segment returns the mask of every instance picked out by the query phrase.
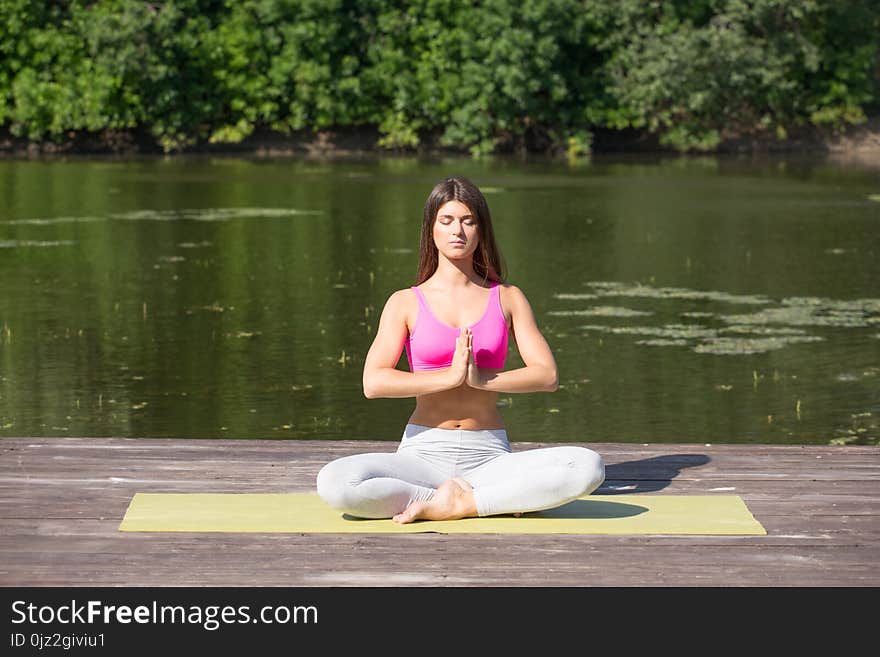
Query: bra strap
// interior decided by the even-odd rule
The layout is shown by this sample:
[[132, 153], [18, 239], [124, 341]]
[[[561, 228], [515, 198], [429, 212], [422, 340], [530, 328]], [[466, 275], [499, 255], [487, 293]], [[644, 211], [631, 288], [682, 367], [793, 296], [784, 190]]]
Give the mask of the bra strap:
[[423, 308], [430, 312], [430, 309], [424, 296], [420, 289], [416, 286], [412, 286], [411, 290], [413, 289], [417, 297], [420, 308]]

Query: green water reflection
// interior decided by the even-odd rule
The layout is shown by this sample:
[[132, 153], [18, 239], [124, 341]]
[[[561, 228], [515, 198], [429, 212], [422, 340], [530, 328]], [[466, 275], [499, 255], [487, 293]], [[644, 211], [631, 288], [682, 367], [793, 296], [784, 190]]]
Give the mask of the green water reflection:
[[[525, 291], [560, 365], [560, 389], [554, 394], [501, 395], [500, 402], [512, 441], [879, 443], [880, 434], [880, 177], [875, 169], [801, 160], [748, 162], [722, 159], [595, 160], [579, 166], [544, 162], [390, 159], [350, 162], [219, 158], [161, 158], [128, 160], [0, 161], [0, 436], [72, 436], [399, 439], [414, 400], [365, 400], [360, 387], [361, 366], [386, 297], [414, 280], [422, 203], [434, 182], [453, 172], [468, 175], [486, 190], [512, 282]], [[513, 347], [508, 364], [522, 364]]]

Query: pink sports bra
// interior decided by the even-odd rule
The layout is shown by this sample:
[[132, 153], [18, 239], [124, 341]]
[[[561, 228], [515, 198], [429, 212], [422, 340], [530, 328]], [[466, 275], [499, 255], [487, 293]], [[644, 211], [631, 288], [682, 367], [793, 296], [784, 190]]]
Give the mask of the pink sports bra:
[[[412, 371], [440, 369], [451, 365], [456, 341], [461, 329], [449, 325], [439, 320], [430, 309], [424, 296], [417, 286], [413, 286], [419, 302], [419, 310], [415, 325], [406, 340], [405, 345], [408, 360]], [[480, 320], [470, 326], [473, 335], [472, 348], [477, 366], [485, 368], [503, 369], [508, 347], [508, 328], [500, 302], [499, 285], [496, 281], [490, 289], [489, 301], [485, 312]]]

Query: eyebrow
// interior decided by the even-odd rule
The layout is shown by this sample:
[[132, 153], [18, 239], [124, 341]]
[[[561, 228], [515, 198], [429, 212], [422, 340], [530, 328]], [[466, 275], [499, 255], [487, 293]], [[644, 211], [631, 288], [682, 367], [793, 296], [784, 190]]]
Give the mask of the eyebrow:
[[[438, 217], [443, 218], [449, 218], [454, 219], [458, 218], [453, 215], [448, 214], [444, 214], [442, 215], [438, 215]], [[475, 217], [471, 214], [465, 214], [467, 215], [463, 215], [459, 218], [464, 219], [468, 219], [468, 218], [472, 219]]]

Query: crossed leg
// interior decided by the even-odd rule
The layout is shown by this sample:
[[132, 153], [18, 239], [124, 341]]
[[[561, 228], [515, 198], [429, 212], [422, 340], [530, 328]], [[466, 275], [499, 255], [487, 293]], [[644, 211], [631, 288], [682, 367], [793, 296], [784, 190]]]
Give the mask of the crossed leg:
[[328, 505], [356, 517], [365, 518], [391, 518], [402, 512], [415, 502], [427, 502], [433, 498], [437, 490], [450, 475], [412, 453], [363, 453], [339, 458], [325, 465], [317, 475], [318, 494]]
[[461, 478], [455, 477], [443, 482], [432, 497], [428, 501], [417, 500], [408, 505], [404, 511], [393, 516], [393, 521], [404, 524], [420, 519], [431, 520], [440, 520], [457, 519], [477, 516], [477, 509], [472, 487], [468, 482]]
[[415, 500], [401, 513], [393, 517], [396, 522], [405, 523], [420, 519], [435, 520], [506, 514], [520, 515], [525, 512], [555, 508], [592, 492], [604, 481], [604, 462], [595, 451], [575, 446], [557, 446], [499, 455], [460, 477], [455, 477], [443, 482], [431, 500]]
[[467, 482], [472, 486], [478, 515], [483, 516], [538, 511], [557, 507], [591, 493], [601, 485], [605, 476], [603, 459], [596, 452], [580, 446], [555, 446], [502, 454], [464, 475]]
[[412, 453], [367, 453], [340, 458], [325, 465], [318, 474], [318, 494], [331, 506], [361, 518], [392, 518], [395, 522], [406, 523], [421, 519], [437, 520], [527, 512], [557, 507], [594, 491], [604, 481], [604, 463], [597, 453], [583, 447], [559, 446], [501, 454], [459, 476], [453, 476]]

